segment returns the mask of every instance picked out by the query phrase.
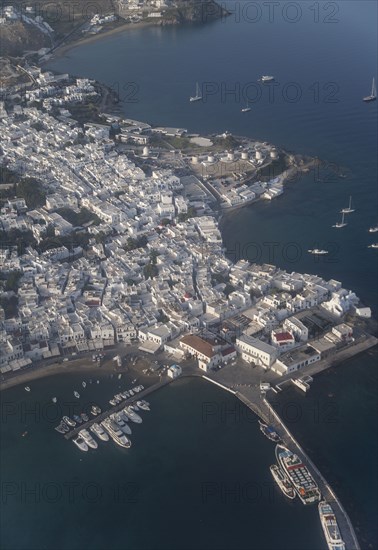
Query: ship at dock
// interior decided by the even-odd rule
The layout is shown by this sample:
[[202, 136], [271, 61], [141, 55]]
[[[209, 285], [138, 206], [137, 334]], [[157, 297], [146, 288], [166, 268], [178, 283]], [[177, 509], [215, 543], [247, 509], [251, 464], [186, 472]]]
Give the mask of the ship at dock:
[[280, 488], [284, 495], [293, 500], [296, 496], [296, 493], [286, 474], [280, 467], [275, 464], [270, 466], [270, 470], [274, 479], [278, 486]]
[[325, 501], [321, 501], [318, 505], [319, 514], [323, 531], [327, 542], [328, 550], [345, 550], [345, 544], [341, 536], [340, 532], [335, 515], [331, 506]]
[[278, 443], [282, 440], [281, 439], [279, 435], [272, 426], [266, 424], [259, 420], [260, 431], [269, 439], [274, 442]]
[[315, 481], [306, 467], [298, 456], [282, 445], [277, 445], [275, 452], [278, 463], [285, 473], [286, 473], [296, 492], [303, 504], [308, 504], [319, 501], [321, 497], [321, 494]]

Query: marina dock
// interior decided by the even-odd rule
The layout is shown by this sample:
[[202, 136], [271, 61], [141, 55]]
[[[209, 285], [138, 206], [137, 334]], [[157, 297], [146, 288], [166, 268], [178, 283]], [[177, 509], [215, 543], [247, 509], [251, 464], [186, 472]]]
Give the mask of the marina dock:
[[94, 423], [99, 423], [110, 415], [123, 409], [124, 407], [132, 404], [139, 400], [141, 400], [148, 395], [157, 390], [167, 385], [173, 381], [173, 379], [168, 378], [148, 387], [118, 404], [102, 412], [98, 415], [89, 419], [88, 421], [80, 424], [65, 434], [64, 435], [65, 439], [69, 440], [78, 435], [79, 431], [83, 429], [87, 429]]

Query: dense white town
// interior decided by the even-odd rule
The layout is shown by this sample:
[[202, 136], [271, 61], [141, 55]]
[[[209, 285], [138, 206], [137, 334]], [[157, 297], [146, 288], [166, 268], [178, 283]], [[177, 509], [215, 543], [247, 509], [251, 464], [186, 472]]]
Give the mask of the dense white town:
[[[147, 124], [104, 115], [103, 122], [80, 125], [71, 115], [69, 105], [85, 102], [97, 95], [94, 83], [86, 79], [77, 79], [62, 85], [69, 75], [54, 75], [35, 69], [35, 86], [27, 92], [23, 106], [15, 102], [11, 109], [0, 103], [1, 166], [21, 177], [33, 178], [44, 189], [43, 202], [36, 207], [28, 207], [26, 198], [9, 198], [2, 204], [1, 221], [3, 237], [15, 232], [30, 235], [21, 248], [10, 242], [2, 242], [1, 268], [6, 277], [17, 274], [17, 287], [3, 292], [5, 303], [17, 296], [17, 308], [10, 313], [1, 308], [1, 337], [0, 370], [3, 375], [50, 358], [61, 358], [117, 345], [138, 344], [140, 350], [153, 355], [163, 350], [177, 358], [194, 357], [203, 371], [218, 369], [238, 356], [243, 360], [282, 375], [318, 361], [332, 352], [353, 342], [353, 323], [345, 323], [345, 314], [370, 318], [370, 308], [362, 307], [354, 293], [335, 280], [326, 281], [319, 276], [287, 272], [272, 265], [251, 264], [242, 259], [234, 263], [227, 259], [217, 221], [206, 187], [196, 174], [182, 175], [172, 166], [154, 160], [147, 145], [152, 132], [169, 133], [167, 129], [153, 129]], [[122, 141], [144, 145], [139, 157], [150, 160], [148, 171], [143, 169], [132, 160]], [[255, 147], [252, 164], [261, 163], [265, 153]], [[125, 123], [117, 139], [111, 134], [113, 126]], [[85, 212], [87, 223], [74, 223]], [[256, 197], [249, 188], [244, 200]], [[171, 129], [174, 136], [186, 131]], [[261, 193], [268, 191], [266, 184], [261, 184]], [[187, 162], [198, 164], [198, 157]]]

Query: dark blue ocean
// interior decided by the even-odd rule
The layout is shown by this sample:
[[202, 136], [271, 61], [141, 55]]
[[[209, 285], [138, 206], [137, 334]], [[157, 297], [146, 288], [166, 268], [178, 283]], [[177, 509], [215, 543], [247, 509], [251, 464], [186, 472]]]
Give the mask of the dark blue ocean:
[[[340, 280], [376, 311], [377, 253], [366, 246], [374, 241], [367, 228], [377, 223], [377, 103], [364, 104], [360, 99], [368, 94], [377, 68], [376, 2], [337, 2], [281, 2], [270, 17], [267, 4], [250, 2], [229, 4], [235, 13], [223, 21], [180, 27], [135, 29], [75, 48], [48, 63], [51, 69], [96, 79], [119, 89], [125, 115], [159, 125], [180, 126], [201, 134], [227, 131], [268, 141], [294, 152], [318, 156], [337, 170], [315, 171], [289, 184], [284, 195], [269, 203], [261, 203], [222, 216], [222, 233], [229, 257], [273, 262], [289, 270], [305, 271]], [[273, 488], [268, 467], [274, 460], [274, 446], [259, 433], [255, 419], [233, 397], [204, 382], [184, 380], [151, 396], [152, 412], [144, 414], [144, 424], [136, 427], [131, 450], [126, 452], [108, 445], [86, 456], [56, 434], [48, 417], [21, 416], [23, 403], [49, 403], [53, 394], [62, 402], [70, 398], [81, 377], [72, 375], [51, 377], [34, 383], [30, 395], [19, 387], [2, 393], [2, 402], [9, 403], [1, 434], [2, 501], [0, 546], [7, 549], [128, 549], [206, 550], [211, 549], [326, 550], [316, 510], [288, 502]], [[340, 496], [358, 530], [362, 548], [377, 548], [377, 353], [365, 353], [316, 378], [309, 395], [305, 397], [299, 392], [284, 393], [275, 405]], [[104, 379], [100, 385], [87, 387], [86, 397], [106, 404], [116, 382]], [[339, 232], [331, 227], [351, 195], [357, 212], [350, 215], [348, 226]], [[312, 246], [333, 247], [333, 257], [318, 261], [305, 252]], [[276, 76], [275, 90], [259, 86], [256, 81], [263, 73]], [[206, 101], [190, 104], [187, 98], [194, 93], [197, 80], [201, 85]], [[22, 482], [36, 486], [43, 492], [38, 503]], [[251, 100], [252, 112], [241, 114], [247, 96]]]

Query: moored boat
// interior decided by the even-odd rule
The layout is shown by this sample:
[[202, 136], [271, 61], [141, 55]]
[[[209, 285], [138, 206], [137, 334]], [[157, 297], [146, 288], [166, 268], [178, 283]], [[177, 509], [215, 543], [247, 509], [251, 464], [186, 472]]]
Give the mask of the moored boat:
[[301, 501], [305, 504], [309, 504], [320, 500], [321, 494], [315, 481], [306, 467], [298, 456], [282, 445], [277, 445], [275, 451], [278, 464], [287, 475]]
[[74, 443], [80, 450], [85, 452], [88, 451], [88, 445], [80, 435], [79, 434], [77, 438], [73, 438], [73, 441]]
[[150, 411], [150, 409], [149, 405], [146, 401], [142, 400], [138, 400], [140, 401], [137, 401], [137, 406], [141, 409], [145, 411]]
[[282, 440], [281, 439], [279, 435], [272, 426], [269, 426], [260, 420], [259, 421], [260, 431], [269, 439], [277, 443]]
[[97, 449], [98, 447], [98, 445], [91, 435], [88, 430], [84, 429], [83, 429], [78, 432], [88, 446], [89, 447], [93, 449]]
[[323, 531], [327, 542], [328, 550], [345, 550], [345, 544], [342, 538], [337, 522], [336, 517], [331, 506], [325, 501], [321, 501], [318, 505], [319, 514]]
[[127, 448], [131, 448], [131, 442], [122, 432], [119, 426], [115, 423], [109, 418], [108, 418], [101, 422], [101, 426], [104, 428], [115, 443], [122, 447]]
[[68, 417], [69, 416], [63, 416], [63, 418], [62, 420], [69, 426], [74, 427], [76, 426], [76, 422]]
[[80, 394], [76, 391], [73, 392], [75, 397], [78, 398], [80, 398]]
[[280, 467], [275, 464], [270, 466], [270, 470], [274, 479], [284, 495], [291, 499], [294, 499], [296, 495], [294, 488], [289, 480], [288, 476], [286, 474]]
[[113, 413], [115, 414], [111, 414], [109, 418], [115, 422], [120, 428], [122, 432], [128, 435], [131, 435], [132, 433], [130, 426], [127, 424], [124, 418], [124, 415], [120, 413]]
[[90, 412], [93, 416], [96, 416], [102, 412], [101, 408], [97, 405], [92, 405]]
[[105, 441], [109, 441], [109, 436], [107, 432], [105, 431], [101, 425], [97, 423], [93, 423], [90, 427], [90, 429], [100, 440]]
[[124, 413], [128, 416], [129, 419], [136, 423], [142, 423], [142, 418], [129, 406], [128, 406], [123, 409]]

